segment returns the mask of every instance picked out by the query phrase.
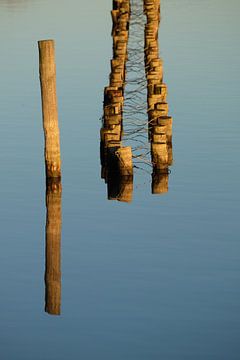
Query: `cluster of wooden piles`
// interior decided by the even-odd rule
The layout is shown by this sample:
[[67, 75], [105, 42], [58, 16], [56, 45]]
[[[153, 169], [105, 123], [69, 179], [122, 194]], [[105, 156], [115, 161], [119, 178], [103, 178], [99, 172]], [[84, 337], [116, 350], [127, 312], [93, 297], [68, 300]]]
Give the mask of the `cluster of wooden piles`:
[[122, 115], [123, 110], [125, 78], [127, 55], [127, 48], [129, 33], [130, 9], [130, 0], [113, 0], [113, 9], [111, 12], [113, 24], [112, 30], [113, 44], [113, 58], [111, 61], [111, 72], [109, 78], [109, 86], [105, 87], [104, 92], [104, 109], [103, 122], [100, 134], [101, 139], [100, 148], [101, 155], [102, 175], [108, 185], [108, 198], [123, 201], [130, 201], [132, 192], [133, 173], [132, 152], [131, 147], [123, 147], [121, 143], [123, 130]]
[[153, 193], [162, 193], [168, 191], [168, 168], [172, 163], [172, 117], [168, 116], [167, 91], [167, 86], [163, 82], [163, 70], [162, 61], [159, 57], [158, 36], [158, 32], [160, 20], [160, 0], [144, 0], [144, 10], [147, 20], [145, 27], [145, 66], [147, 82], [148, 112], [149, 135], [149, 139], [151, 143], [151, 154], [153, 167], [152, 190]]

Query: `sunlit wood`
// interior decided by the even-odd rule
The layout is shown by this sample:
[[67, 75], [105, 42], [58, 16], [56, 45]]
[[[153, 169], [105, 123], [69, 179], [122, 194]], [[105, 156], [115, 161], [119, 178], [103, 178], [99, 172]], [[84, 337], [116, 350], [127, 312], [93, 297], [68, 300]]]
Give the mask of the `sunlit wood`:
[[61, 178], [61, 169], [60, 146], [60, 139], [58, 121], [57, 101], [56, 86], [56, 72], [55, 57], [54, 40], [42, 40], [38, 42], [39, 52], [39, 68], [41, 89], [42, 105], [43, 126], [45, 139], [45, 156], [46, 176], [50, 178]]

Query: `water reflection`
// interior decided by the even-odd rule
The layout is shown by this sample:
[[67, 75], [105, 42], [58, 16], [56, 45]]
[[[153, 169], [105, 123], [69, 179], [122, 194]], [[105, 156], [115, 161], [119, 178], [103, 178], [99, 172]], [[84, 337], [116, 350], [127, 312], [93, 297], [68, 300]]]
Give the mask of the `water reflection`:
[[30, 1], [28, 0], [0, 0], [0, 6], [8, 8], [9, 10], [13, 10], [18, 9], [24, 7], [26, 7]]
[[60, 315], [61, 309], [61, 226], [62, 222], [61, 213], [61, 208], [62, 186], [60, 180], [50, 179], [46, 181], [46, 210], [45, 247], [45, 311], [52, 315]]

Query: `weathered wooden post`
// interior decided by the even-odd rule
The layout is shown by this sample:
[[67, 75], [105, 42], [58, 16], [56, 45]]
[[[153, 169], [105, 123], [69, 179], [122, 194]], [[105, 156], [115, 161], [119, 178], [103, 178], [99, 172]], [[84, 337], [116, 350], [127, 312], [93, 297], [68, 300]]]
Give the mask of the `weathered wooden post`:
[[45, 311], [52, 315], [60, 315], [61, 301], [61, 221], [61, 199], [62, 189], [61, 182], [54, 179], [47, 180], [46, 189], [46, 207], [47, 211], [46, 218], [45, 239], [46, 243], [45, 254]]
[[39, 55], [39, 68], [41, 89], [42, 105], [43, 126], [45, 141], [45, 158], [46, 174], [47, 178], [61, 178], [61, 170], [60, 147], [60, 139], [58, 121], [56, 86], [56, 70], [55, 59], [54, 40], [42, 40], [38, 41]]

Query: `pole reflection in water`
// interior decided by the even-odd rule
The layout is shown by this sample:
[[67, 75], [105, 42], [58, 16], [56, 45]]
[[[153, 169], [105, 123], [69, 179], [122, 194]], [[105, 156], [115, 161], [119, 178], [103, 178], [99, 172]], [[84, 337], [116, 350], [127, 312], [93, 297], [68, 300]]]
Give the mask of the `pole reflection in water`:
[[31, 1], [27, 0], [1, 0], [0, 3], [0, 7], [2, 6], [8, 8], [9, 11], [14, 11], [20, 9], [24, 10], [26, 9], [28, 4], [31, 4]]
[[54, 179], [48, 179], [46, 182], [46, 218], [45, 239], [46, 243], [45, 252], [45, 311], [52, 315], [60, 315], [61, 309], [61, 227], [62, 223], [61, 212], [61, 204], [62, 188], [61, 181]]

